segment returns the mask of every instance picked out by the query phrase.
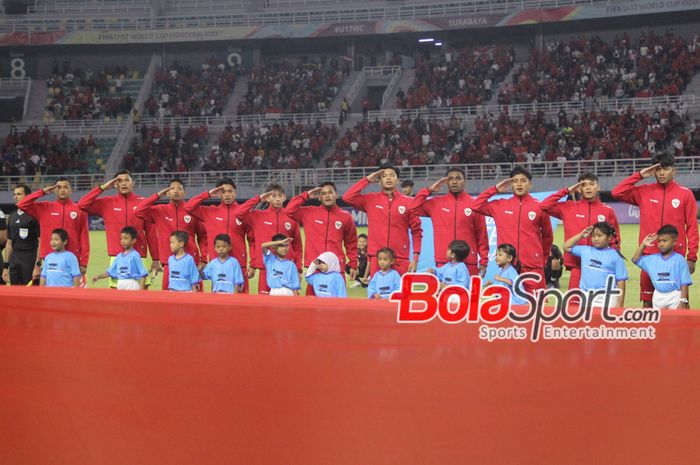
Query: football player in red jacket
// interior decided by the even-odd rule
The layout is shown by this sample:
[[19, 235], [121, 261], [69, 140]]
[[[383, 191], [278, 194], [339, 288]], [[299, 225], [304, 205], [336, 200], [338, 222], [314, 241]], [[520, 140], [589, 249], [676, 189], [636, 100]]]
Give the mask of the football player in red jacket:
[[[650, 234], [654, 234], [662, 225], [671, 224], [678, 229], [678, 237], [675, 248], [676, 252], [686, 257], [690, 272], [694, 272], [698, 249], [697, 203], [691, 190], [674, 181], [675, 169], [673, 156], [668, 154], [660, 154], [652, 157], [652, 165], [628, 177], [612, 190], [613, 197], [630, 204], [638, 206], [640, 219], [639, 238], [640, 243]], [[651, 307], [654, 288], [647, 273], [642, 271], [640, 277], [640, 297], [644, 307]], [[651, 176], [656, 177], [656, 182], [637, 186], [636, 183]], [[644, 255], [658, 253], [657, 245], [644, 248]]]

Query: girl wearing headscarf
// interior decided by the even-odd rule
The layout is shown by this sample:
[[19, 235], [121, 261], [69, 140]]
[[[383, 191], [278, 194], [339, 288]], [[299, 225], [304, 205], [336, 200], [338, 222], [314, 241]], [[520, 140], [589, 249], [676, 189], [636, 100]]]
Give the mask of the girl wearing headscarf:
[[345, 279], [340, 269], [339, 261], [336, 255], [331, 252], [324, 252], [317, 257], [307, 269], [306, 278], [308, 285], [312, 286], [317, 297], [347, 297]]

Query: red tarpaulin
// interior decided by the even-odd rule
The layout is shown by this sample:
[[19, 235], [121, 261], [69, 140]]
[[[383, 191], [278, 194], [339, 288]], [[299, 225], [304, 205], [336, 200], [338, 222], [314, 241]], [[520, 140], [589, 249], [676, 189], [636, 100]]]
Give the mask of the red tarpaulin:
[[489, 343], [478, 339], [478, 324], [396, 324], [396, 308], [388, 302], [247, 296], [229, 296], [97, 290], [61, 290], [3, 287], [0, 292], [0, 463], [9, 465], [240, 464], [570, 464], [688, 464], [697, 462], [697, 427], [699, 423], [700, 313], [682, 312], [664, 314], [653, 341], [503, 341]]

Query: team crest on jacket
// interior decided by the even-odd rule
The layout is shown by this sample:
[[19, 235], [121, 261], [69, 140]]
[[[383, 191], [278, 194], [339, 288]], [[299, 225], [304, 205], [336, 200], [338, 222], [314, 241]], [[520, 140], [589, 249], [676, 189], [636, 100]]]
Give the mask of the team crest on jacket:
[[673, 198], [671, 203], [674, 208], [678, 208], [680, 204], [680, 200], [675, 198]]
[[70, 213], [70, 218], [74, 220], [77, 218], [78, 214], [77, 212], [73, 211], [71, 212]]
[[472, 212], [472, 209], [470, 208], [466, 208], [465, 207], [464, 212], [466, 216], [471, 216]]
[[291, 223], [287, 222], [285, 222], [284, 227], [285, 225], [285, 229], [289, 231], [292, 227]]
[[337, 221], [334, 223], [337, 230], [341, 229], [342, 225], [342, 222], [341, 221]]
[[528, 211], [528, 217], [531, 221], [535, 219], [536, 217], [536, 213], [534, 211], [530, 211], [529, 213]]
[[235, 221], [238, 226], [242, 226], [242, 223], [237, 217]]
[[598, 215], [597, 218], [599, 222], [601, 222], [605, 221], [605, 216], [603, 215]]
[[406, 210], [406, 207], [404, 206], [400, 206], [398, 207], [398, 211], [400, 214], [404, 214]]
[[184, 219], [185, 223], [190, 223], [192, 218], [191, 217], [190, 215], [185, 215], [183, 219]]

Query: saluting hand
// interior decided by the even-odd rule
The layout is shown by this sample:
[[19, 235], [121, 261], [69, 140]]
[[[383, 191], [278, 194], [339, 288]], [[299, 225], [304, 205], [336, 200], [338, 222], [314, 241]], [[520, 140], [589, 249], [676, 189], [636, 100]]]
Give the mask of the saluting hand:
[[428, 189], [430, 193], [432, 193], [439, 192], [442, 187], [446, 184], [449, 178], [447, 177], [443, 177], [431, 185]]
[[639, 172], [643, 179], [651, 176], [654, 175], [656, 171], [660, 168], [660, 164], [658, 163], [656, 164], [643, 169]]
[[209, 190], [209, 192], [208, 192], [210, 197], [220, 193], [223, 189], [223, 185]]
[[313, 189], [308, 191], [307, 194], [309, 199], [318, 199], [320, 195], [320, 193], [322, 189], [321, 187], [317, 187]]
[[569, 187], [568, 190], [569, 195], [573, 200], [577, 200], [577, 195], [582, 196], [581, 188], [582, 188], [584, 182], [582, 181]]
[[59, 185], [56, 184], [43, 188], [43, 192], [46, 194], [48, 194], [56, 190], [58, 186]]
[[103, 191], [105, 191], [111, 189], [115, 186], [117, 182], [117, 178], [115, 177], [106, 183], [100, 186]]
[[371, 183], [377, 182], [380, 180], [384, 171], [383, 169], [375, 172], [367, 176], [367, 180]]
[[500, 182], [496, 185], [496, 189], [498, 193], [504, 193], [508, 191], [511, 187], [513, 180], [513, 178], [509, 178]]
[[260, 196], [260, 202], [265, 203], [269, 203], [271, 197], [274, 193], [272, 190], [261, 195]]

